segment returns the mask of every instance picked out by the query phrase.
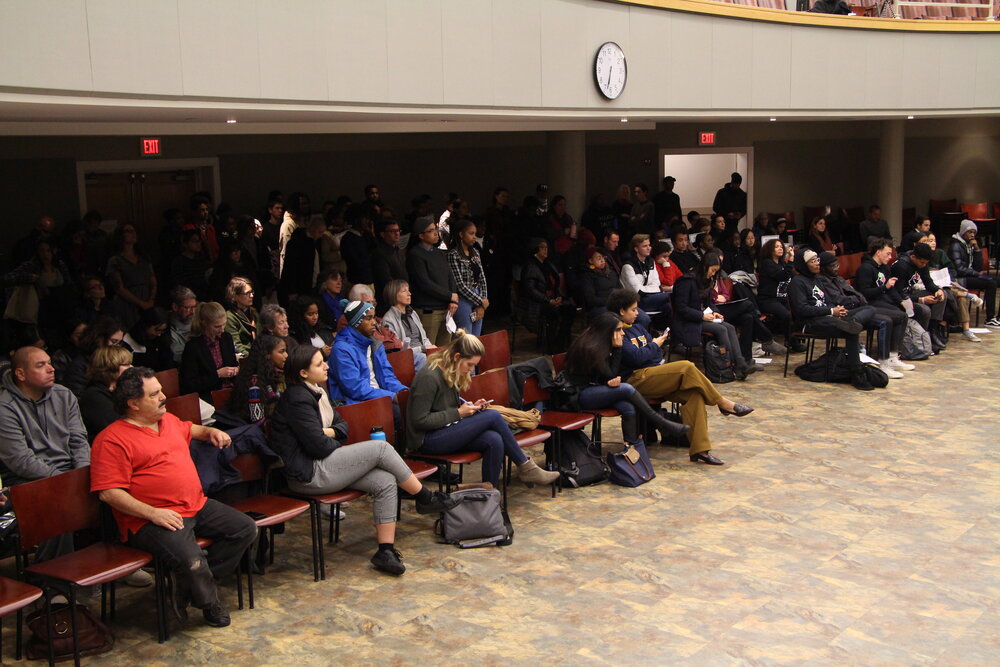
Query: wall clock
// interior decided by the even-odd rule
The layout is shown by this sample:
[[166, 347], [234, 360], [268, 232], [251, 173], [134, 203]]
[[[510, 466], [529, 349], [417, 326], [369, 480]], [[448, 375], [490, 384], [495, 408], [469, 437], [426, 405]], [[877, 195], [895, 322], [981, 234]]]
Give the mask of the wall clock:
[[605, 42], [599, 49], [595, 57], [595, 82], [600, 93], [609, 100], [613, 100], [619, 97], [623, 91], [627, 80], [627, 65], [623, 49], [615, 42]]

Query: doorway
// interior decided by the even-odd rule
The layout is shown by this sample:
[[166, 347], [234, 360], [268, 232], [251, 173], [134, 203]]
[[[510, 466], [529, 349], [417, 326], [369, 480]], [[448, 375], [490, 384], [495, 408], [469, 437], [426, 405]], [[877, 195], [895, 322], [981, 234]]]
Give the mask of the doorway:
[[742, 188], [747, 192], [747, 216], [740, 220], [740, 229], [752, 225], [753, 197], [753, 147], [740, 148], [672, 149], [660, 149], [660, 180], [669, 175], [677, 179], [674, 188], [680, 199], [683, 212], [695, 210], [706, 216], [710, 214], [716, 193], [724, 184], [728, 183], [733, 172], [740, 173], [743, 178]]
[[140, 242], [148, 251], [155, 249], [156, 240], [164, 223], [163, 212], [174, 207], [188, 214], [191, 196], [200, 191], [212, 192], [215, 204], [219, 202], [218, 160], [214, 158], [197, 160], [86, 162], [77, 162], [78, 193], [81, 211], [97, 210], [102, 216], [102, 226], [109, 235], [121, 222], [129, 222], [135, 225]]

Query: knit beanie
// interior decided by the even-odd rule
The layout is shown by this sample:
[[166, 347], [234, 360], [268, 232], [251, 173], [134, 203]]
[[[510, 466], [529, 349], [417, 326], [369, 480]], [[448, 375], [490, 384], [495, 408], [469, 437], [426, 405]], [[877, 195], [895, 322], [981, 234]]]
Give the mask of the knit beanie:
[[817, 257], [817, 253], [810, 249], [805, 249], [802, 254], [802, 261], [806, 263], [810, 262], [813, 258]]
[[825, 251], [819, 255], [820, 259], [820, 265], [824, 267], [832, 264], [837, 262], [837, 258], [835, 254], [831, 252]]
[[361, 301], [354, 301], [348, 302], [348, 299], [343, 299], [340, 304], [344, 309], [344, 315], [350, 327], [357, 328], [367, 311], [374, 308], [373, 304]]
[[973, 221], [969, 219], [964, 219], [960, 224], [959, 235], [963, 236], [970, 230], [974, 230], [978, 232], [978, 227]]

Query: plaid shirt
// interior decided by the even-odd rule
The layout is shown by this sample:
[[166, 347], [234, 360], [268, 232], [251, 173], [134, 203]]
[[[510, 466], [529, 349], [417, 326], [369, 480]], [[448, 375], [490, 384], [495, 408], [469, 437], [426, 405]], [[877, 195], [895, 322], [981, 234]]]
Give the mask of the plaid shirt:
[[447, 254], [448, 261], [451, 273], [457, 285], [457, 291], [460, 296], [470, 302], [476, 307], [480, 306], [483, 299], [488, 298], [487, 287], [485, 276], [478, 251], [473, 247], [468, 258], [457, 248], [450, 250]]

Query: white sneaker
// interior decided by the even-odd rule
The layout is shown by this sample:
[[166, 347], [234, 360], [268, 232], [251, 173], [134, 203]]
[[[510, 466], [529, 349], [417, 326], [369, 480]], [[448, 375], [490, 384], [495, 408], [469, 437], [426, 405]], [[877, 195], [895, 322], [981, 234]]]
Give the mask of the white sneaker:
[[979, 308], [983, 306], [984, 304], [983, 300], [978, 296], [970, 293], [969, 298], [971, 302], [974, 307]]
[[[327, 504], [322, 506], [321, 511], [325, 516], [329, 517], [332, 513], [333, 505]], [[339, 520], [343, 520], [347, 518], [346, 514], [343, 510], [339, 510]]]
[[884, 373], [891, 379], [899, 379], [904, 377], [903, 374], [893, 369], [891, 365], [888, 360], [884, 360], [879, 362], [879, 366]]
[[139, 588], [151, 586], [153, 583], [153, 579], [151, 575], [142, 569], [140, 569], [127, 576], [121, 580], [127, 585]]
[[903, 371], [913, 371], [917, 366], [906, 363], [899, 358], [898, 354], [896, 355], [892, 355], [888, 360], [888, 365], [896, 370]]
[[990, 327], [1000, 327], [1000, 319], [999, 319], [995, 317], [985, 322], [985, 326]]
[[981, 339], [977, 336], [970, 330], [967, 329], [962, 332], [963, 337], [967, 340], [971, 342], [981, 342]]

